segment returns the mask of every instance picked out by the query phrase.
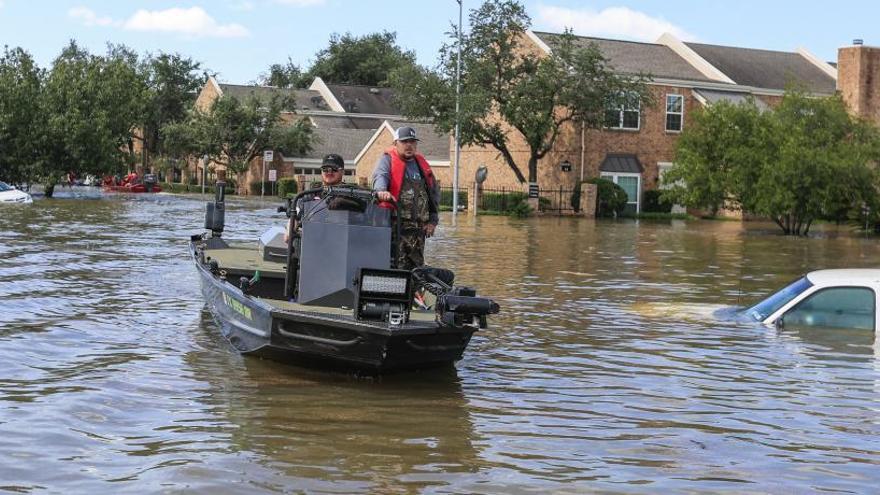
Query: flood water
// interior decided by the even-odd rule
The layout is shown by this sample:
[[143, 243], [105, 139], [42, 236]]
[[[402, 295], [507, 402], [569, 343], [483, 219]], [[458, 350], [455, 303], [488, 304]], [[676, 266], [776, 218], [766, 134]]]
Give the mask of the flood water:
[[[860, 237], [845, 227], [820, 226], [808, 240], [781, 237], [773, 225], [696, 221], [597, 221], [570, 218], [514, 219], [502, 217], [461, 218], [454, 228], [447, 213], [426, 252], [429, 263], [454, 269], [459, 282], [474, 285], [500, 303], [504, 311], [476, 336], [456, 368], [367, 379], [238, 356], [222, 338], [206, 307], [187, 250], [188, 235], [202, 231], [204, 202], [196, 196], [112, 196], [84, 189], [59, 191], [59, 197], [0, 209], [0, 492], [19, 493], [777, 493], [876, 493], [880, 473], [880, 361], [872, 333], [829, 334], [779, 330], [711, 317], [712, 310], [750, 303], [814, 268], [878, 266], [880, 239]], [[271, 202], [233, 200], [227, 201], [226, 238], [251, 239], [282, 220]]]

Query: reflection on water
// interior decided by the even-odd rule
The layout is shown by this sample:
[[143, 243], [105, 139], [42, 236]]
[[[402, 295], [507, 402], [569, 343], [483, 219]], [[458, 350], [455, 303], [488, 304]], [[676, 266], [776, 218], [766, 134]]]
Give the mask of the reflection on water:
[[[880, 479], [877, 417], [880, 370], [872, 333], [770, 328], [715, 315], [718, 307], [747, 306], [809, 269], [877, 266], [878, 242], [829, 226], [810, 239], [785, 239], [770, 225], [729, 222], [612, 222], [554, 218], [519, 220], [500, 217], [461, 218], [454, 229], [447, 218], [428, 248], [428, 259], [456, 270], [458, 280], [498, 299], [504, 309], [490, 329], [479, 332], [456, 368], [394, 375], [370, 380], [238, 356], [222, 339], [202, 300], [195, 271], [189, 264], [185, 240], [202, 226], [202, 199], [168, 195], [107, 197], [86, 188], [25, 207], [0, 208], [0, 455], [0, 491], [38, 492], [385, 493], [615, 493], [716, 492], [801, 493], [828, 491], [870, 493]], [[271, 202], [229, 200], [226, 236], [246, 240], [282, 221]]]

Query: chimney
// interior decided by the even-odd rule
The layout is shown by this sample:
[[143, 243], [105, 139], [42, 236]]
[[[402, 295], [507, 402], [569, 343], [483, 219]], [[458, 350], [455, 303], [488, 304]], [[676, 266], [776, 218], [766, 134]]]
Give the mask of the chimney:
[[864, 45], [862, 39], [854, 39], [853, 45], [840, 48], [838, 52], [838, 74], [837, 87], [852, 114], [871, 120], [880, 126], [880, 48]]

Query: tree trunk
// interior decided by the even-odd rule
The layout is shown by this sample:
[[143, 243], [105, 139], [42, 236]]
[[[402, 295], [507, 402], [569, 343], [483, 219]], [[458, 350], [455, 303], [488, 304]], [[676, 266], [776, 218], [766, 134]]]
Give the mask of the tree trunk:
[[537, 183], [537, 167], [538, 157], [533, 152], [529, 159], [528, 165], [529, 183]]
[[521, 184], [526, 182], [526, 180], [522, 173], [517, 166], [512, 156], [509, 151], [505, 147], [497, 145], [493, 143], [488, 143], [493, 145], [501, 153], [505, 160], [505, 161], [514, 173], [518, 180]]

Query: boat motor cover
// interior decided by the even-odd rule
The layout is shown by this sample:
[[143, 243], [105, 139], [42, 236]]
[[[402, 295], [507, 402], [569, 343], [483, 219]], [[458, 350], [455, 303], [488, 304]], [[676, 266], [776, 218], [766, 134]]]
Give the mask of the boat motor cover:
[[355, 280], [361, 268], [389, 269], [390, 265], [391, 239], [390, 211], [373, 204], [368, 204], [363, 211], [356, 211], [328, 208], [326, 200], [313, 200], [304, 203], [301, 223], [302, 229], [300, 267], [298, 275], [298, 304], [335, 307], [353, 307], [355, 300]]

